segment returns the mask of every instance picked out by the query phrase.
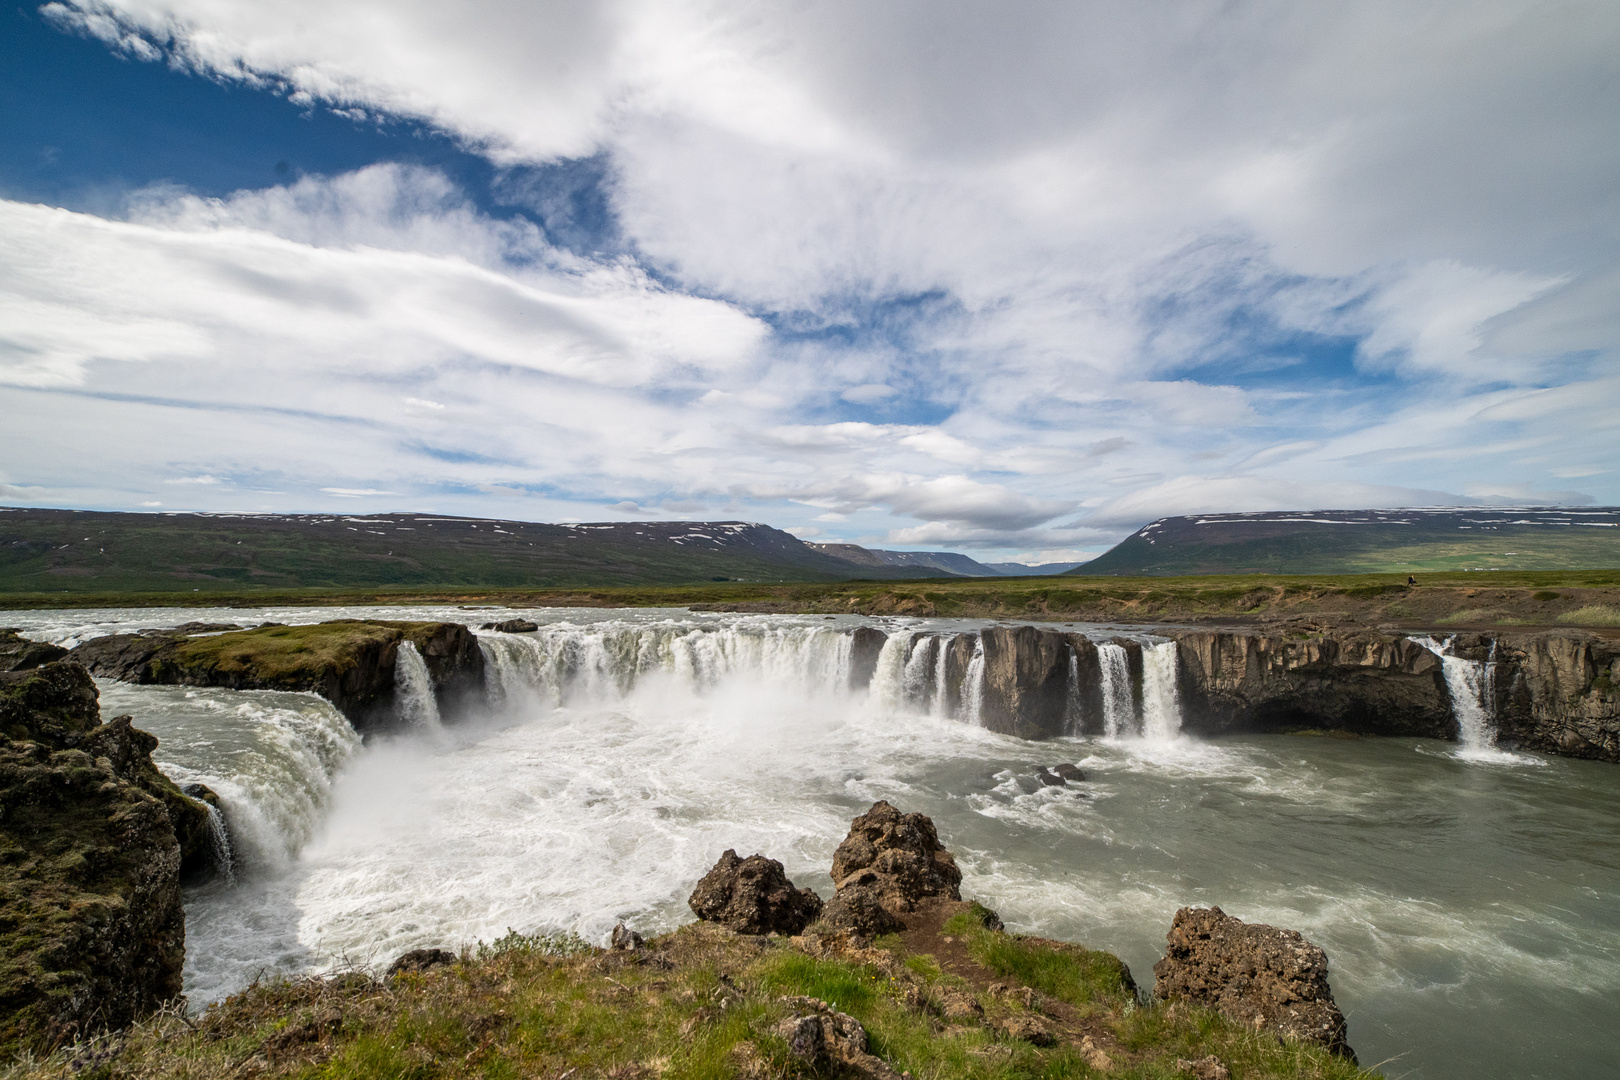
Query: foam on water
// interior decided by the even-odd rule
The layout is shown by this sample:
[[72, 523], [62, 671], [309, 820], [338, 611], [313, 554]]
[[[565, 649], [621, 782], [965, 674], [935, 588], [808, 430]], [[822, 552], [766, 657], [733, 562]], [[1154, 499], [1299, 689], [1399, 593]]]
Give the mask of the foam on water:
[[[160, 737], [159, 762], [176, 779], [204, 781], [221, 793], [238, 864], [237, 880], [187, 890], [187, 991], [199, 1006], [266, 974], [300, 974], [346, 961], [382, 965], [407, 948], [455, 945], [516, 930], [571, 930], [600, 941], [620, 918], [649, 933], [689, 920], [684, 897], [725, 847], [782, 859], [792, 879], [828, 895], [831, 854], [854, 816], [878, 798], [931, 815], [964, 869], [964, 892], [997, 907], [1010, 926], [1118, 951], [1145, 983], [1177, 906], [1216, 903], [1238, 917], [1295, 927], [1329, 951], [1334, 989], [1364, 1062], [1401, 1054], [1401, 1074], [1426, 1080], [1496, 1075], [1591, 1076], [1620, 1069], [1609, 1013], [1620, 982], [1620, 771], [1601, 763], [1553, 759], [1542, 769], [1482, 769], [1427, 740], [1254, 737], [1204, 743], [1176, 734], [1172, 655], [1144, 642], [1143, 727], [1167, 737], [1017, 741], [965, 722], [978, 695], [964, 678], [962, 721], [935, 715], [945, 697], [943, 634], [972, 630], [900, 623], [871, 694], [848, 691], [850, 620], [578, 611], [526, 613], [545, 626], [535, 635], [480, 634], [497, 708], [489, 718], [426, 734], [373, 739], [364, 749], [334, 708], [312, 696], [102, 684], [105, 712], [130, 712]], [[1107, 644], [1125, 677], [1103, 719], [1116, 736], [1136, 732], [1125, 649]], [[1082, 765], [1087, 783], [1046, 788], [1034, 772], [1065, 760]], [[425, 609], [396, 617], [445, 617]]]

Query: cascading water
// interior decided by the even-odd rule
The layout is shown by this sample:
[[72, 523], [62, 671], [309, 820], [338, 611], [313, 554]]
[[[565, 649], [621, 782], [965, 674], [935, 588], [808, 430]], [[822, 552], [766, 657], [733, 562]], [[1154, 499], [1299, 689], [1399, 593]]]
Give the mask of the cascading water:
[[1097, 646], [1100, 667], [1104, 717], [1104, 734], [1110, 738], [1116, 738], [1134, 731], [1136, 718], [1127, 655], [1124, 647], [1114, 643], [1104, 643]]
[[441, 729], [439, 711], [431, 675], [415, 644], [406, 640], [400, 644], [396, 653], [395, 680], [396, 710], [407, 727], [418, 730], [437, 731]]
[[1179, 734], [1182, 720], [1177, 679], [1177, 645], [1173, 640], [1143, 648], [1144, 671], [1143, 684], [1143, 735], [1146, 739], [1162, 742], [1174, 740]]
[[235, 871], [231, 845], [228, 830], [223, 816], [219, 809], [207, 801], [201, 802], [208, 814], [210, 835], [210, 847], [215, 866], [227, 884], [235, 885]]
[[98, 684], [103, 712], [128, 712], [137, 716], [140, 726], [160, 738], [154, 758], [165, 773], [179, 784], [204, 783], [220, 797], [221, 813], [211, 816], [214, 843], [227, 851], [231, 879], [245, 879], [283, 872], [318, 831], [330, 805], [333, 780], [358, 751], [362, 742], [347, 719], [330, 703], [312, 694], [265, 691], [240, 692], [208, 688], [138, 687], [103, 680]]
[[943, 651], [943, 640], [935, 636], [928, 635], [914, 638], [904, 667], [902, 679], [903, 700], [908, 707], [920, 712], [928, 713], [933, 682], [934, 658], [937, 652]]
[[[692, 626], [663, 623], [637, 627], [550, 626], [525, 634], [479, 633], [479, 643], [485, 659], [485, 688], [496, 711], [522, 710], [536, 704], [555, 709], [574, 702], [593, 703], [624, 700], [648, 679], [666, 678], [693, 695], [714, 690], [733, 676], [757, 677], [780, 687], [815, 692], [848, 684], [853, 642], [850, 633], [816, 627]], [[903, 692], [906, 642], [889, 638], [878, 665], [897, 693]], [[881, 677], [874, 675], [873, 694], [878, 694]]]
[[915, 635], [914, 631], [900, 631], [890, 635], [880, 649], [869, 690], [871, 699], [884, 711], [900, 711], [906, 707], [905, 678], [909, 648]]
[[1064, 734], [1068, 736], [1079, 736], [1082, 731], [1083, 721], [1081, 703], [1081, 690], [1079, 672], [1078, 654], [1072, 644], [1069, 648], [1069, 655], [1065, 705]]
[[965, 721], [976, 726], [982, 726], [982, 718], [985, 678], [985, 659], [983, 637], [979, 636], [976, 640], [974, 650], [966, 670], [963, 683], [961, 713]]
[[948, 687], [948, 668], [951, 649], [951, 639], [941, 637], [936, 652], [934, 675], [934, 687], [932, 703], [930, 712], [932, 716], [943, 718], [948, 715], [950, 705]]
[[1494, 667], [1493, 663], [1470, 660], [1451, 654], [1454, 637], [1440, 642], [1431, 637], [1418, 637], [1410, 639], [1432, 652], [1440, 659], [1454, 717], [1458, 725], [1458, 739], [1460, 750], [1466, 754], [1490, 755], [1495, 752], [1496, 731], [1494, 725]]

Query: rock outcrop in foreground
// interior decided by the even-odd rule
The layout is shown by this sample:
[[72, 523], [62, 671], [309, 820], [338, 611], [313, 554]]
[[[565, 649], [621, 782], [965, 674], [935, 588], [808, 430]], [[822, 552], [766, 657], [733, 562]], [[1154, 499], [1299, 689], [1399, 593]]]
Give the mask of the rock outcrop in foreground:
[[231, 625], [189, 624], [169, 630], [151, 630], [92, 639], [74, 649], [71, 655], [97, 676], [138, 683], [316, 692], [334, 704], [360, 730], [387, 728], [399, 721], [395, 698], [397, 657], [406, 641], [414, 645], [427, 667], [442, 716], [452, 716], [483, 702], [483, 655], [472, 632], [457, 623], [336, 620], [313, 625], [293, 626], [268, 625], [246, 630]]
[[744, 859], [729, 848], [699, 883], [689, 898], [689, 907], [700, 920], [716, 923], [738, 933], [797, 935], [821, 913], [822, 900], [810, 889], [796, 889], [786, 875], [781, 863], [757, 854]]
[[1297, 1038], [1256, 1038], [1254, 1028], [1196, 1006], [1147, 1007], [1119, 958], [1074, 944], [1008, 933], [984, 906], [954, 898], [959, 879], [929, 819], [879, 802], [850, 829], [856, 875], [903, 853], [906, 870], [891, 870], [894, 897], [908, 903], [905, 929], [877, 939], [818, 920], [796, 936], [758, 932], [778, 917], [755, 918], [758, 908], [803, 913], [807, 890], [795, 890], [775, 861], [728, 852], [694, 892], [693, 909], [722, 913], [741, 904], [743, 931], [704, 919], [647, 939], [621, 923], [608, 948], [594, 948], [572, 935], [510, 934], [495, 943], [460, 949], [418, 948], [400, 957], [380, 979], [359, 971], [286, 981], [265, 978], [193, 1019], [163, 1013], [112, 1040], [66, 1048], [36, 1069], [18, 1069], [14, 1080], [54, 1080], [78, 1074], [177, 1080], [248, 1074], [261, 1077], [427, 1075], [453, 1080], [498, 1076], [654, 1079], [661, 1076], [726, 1076], [749, 1080], [870, 1080], [970, 1076], [1017, 1080], [1110, 1075], [1218, 1080], [1374, 1080], [1350, 1061]]
[[133, 727], [128, 715], [101, 723], [95, 686], [84, 666], [60, 660], [32, 670], [0, 673], [0, 990], [0, 1048], [52, 1045], [97, 1029], [120, 1027], [179, 995], [185, 942], [179, 883], [183, 869], [204, 869], [210, 860], [212, 828], [207, 808], [180, 792], [151, 762], [157, 739]]
[[859, 932], [880, 933], [903, 926], [906, 914], [914, 910], [921, 900], [940, 897], [960, 901], [961, 872], [951, 854], [940, 844], [933, 820], [920, 813], [904, 814], [885, 801], [878, 801], [864, 814], [853, 820], [849, 833], [836, 850], [831, 871], [836, 891], [832, 914]]
[[1154, 992], [1159, 999], [1178, 999], [1209, 1006], [1237, 1022], [1313, 1043], [1354, 1061], [1354, 1054], [1346, 1042], [1346, 1021], [1335, 1003], [1328, 981], [1328, 961], [1325, 952], [1294, 931], [1261, 924], [1247, 924], [1217, 908], [1180, 908], [1167, 937], [1167, 955], [1153, 966], [1157, 981]]

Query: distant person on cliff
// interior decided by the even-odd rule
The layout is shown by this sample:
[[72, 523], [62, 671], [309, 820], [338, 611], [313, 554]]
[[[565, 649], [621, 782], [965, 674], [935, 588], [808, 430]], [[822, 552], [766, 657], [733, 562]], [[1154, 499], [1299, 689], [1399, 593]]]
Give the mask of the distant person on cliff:
[[1409, 575], [1407, 579], [1407, 585], [1411, 586], [1415, 586], [1417, 583], [1414, 576]]

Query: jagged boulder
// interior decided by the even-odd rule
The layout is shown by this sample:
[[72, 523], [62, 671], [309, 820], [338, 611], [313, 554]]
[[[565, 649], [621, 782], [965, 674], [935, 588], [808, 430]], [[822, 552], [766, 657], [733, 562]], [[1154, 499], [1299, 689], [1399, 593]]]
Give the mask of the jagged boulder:
[[18, 671], [31, 669], [67, 656], [68, 650], [59, 646], [23, 638], [15, 628], [0, 628], [0, 672]]
[[1355, 1056], [1346, 1041], [1346, 1023], [1334, 1000], [1328, 981], [1328, 960], [1324, 951], [1294, 931], [1262, 924], [1248, 924], [1214, 908], [1180, 908], [1167, 935], [1167, 955], [1154, 965], [1157, 998], [1180, 999], [1211, 1007], [1237, 1022], [1317, 1044], [1353, 1061]]
[[793, 1009], [794, 1015], [777, 1024], [773, 1032], [785, 1041], [792, 1056], [813, 1069], [834, 1071], [839, 1075], [865, 1080], [901, 1080], [901, 1075], [880, 1058], [870, 1052], [866, 1033], [859, 1021], [822, 1000], [805, 996], [791, 996], [781, 1000]]
[[961, 872], [950, 853], [940, 845], [933, 821], [921, 813], [904, 814], [885, 801], [879, 801], [866, 813], [854, 819], [849, 833], [834, 853], [832, 875], [838, 895], [859, 888], [890, 913], [903, 921], [904, 914], [913, 910], [920, 901], [937, 896], [960, 901]]
[[810, 889], [797, 889], [787, 877], [781, 863], [758, 854], [743, 859], [729, 848], [698, 884], [689, 898], [689, 906], [700, 920], [717, 923], [739, 933], [797, 935], [819, 915], [823, 906], [821, 899]]
[[121, 1026], [180, 994], [184, 951], [184, 922], [180, 899], [181, 846], [176, 833], [194, 833], [209, 820], [206, 808], [182, 794], [151, 762], [157, 739], [133, 727], [127, 715], [101, 724], [95, 685], [82, 665], [62, 660], [28, 671], [0, 673], [0, 872], [0, 1040], [0, 1052], [23, 1047], [46, 1047], [99, 1028]]
[[905, 928], [903, 921], [884, 907], [879, 892], [870, 886], [855, 885], [837, 892], [822, 909], [821, 922], [829, 928], [867, 936], [874, 936], [895, 932]]

